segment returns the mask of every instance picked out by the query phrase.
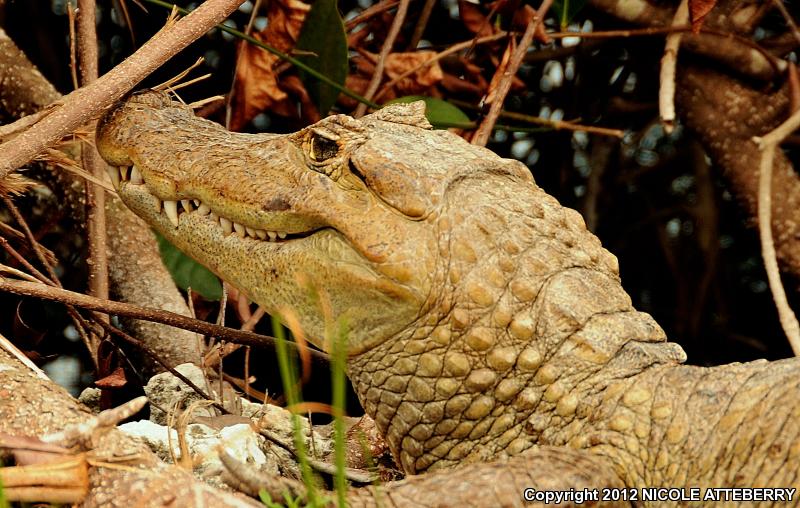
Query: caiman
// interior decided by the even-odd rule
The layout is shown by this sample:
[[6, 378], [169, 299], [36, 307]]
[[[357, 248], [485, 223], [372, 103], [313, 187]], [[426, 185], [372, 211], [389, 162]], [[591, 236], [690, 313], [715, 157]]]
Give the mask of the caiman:
[[[601, 489], [599, 501], [660, 505], [668, 499], [681, 499], [683, 505], [797, 503], [800, 466], [800, 360], [733, 364], [711, 368], [683, 365], [685, 355], [648, 314], [636, 311], [620, 283], [617, 261], [586, 228], [580, 214], [561, 205], [536, 185], [527, 166], [470, 144], [451, 132], [430, 129], [422, 103], [388, 106], [360, 119], [338, 114], [292, 134], [238, 134], [199, 117], [161, 93], [145, 91], [112, 108], [99, 123], [96, 140], [121, 199], [159, 233], [271, 312], [293, 311], [311, 342], [327, 351], [326, 327], [340, 317], [348, 322], [347, 373], [365, 409], [384, 434], [396, 462], [410, 478], [386, 488], [386, 506], [519, 505], [557, 491], [565, 504], [578, 504], [577, 493]], [[370, 503], [374, 489], [353, 493], [352, 503]]]

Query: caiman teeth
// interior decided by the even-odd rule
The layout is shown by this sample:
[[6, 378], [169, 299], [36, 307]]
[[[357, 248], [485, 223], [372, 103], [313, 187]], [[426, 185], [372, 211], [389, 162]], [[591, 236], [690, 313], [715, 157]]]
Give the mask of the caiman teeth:
[[233, 227], [237, 234], [240, 238], [244, 238], [246, 235], [246, 230], [244, 226], [238, 223], [234, 222], [233, 223]]
[[120, 184], [120, 168], [112, 166], [107, 166], [107, 171], [110, 178], [113, 186], [115, 190], [119, 190]]
[[177, 201], [168, 200], [164, 202], [164, 210], [168, 218], [173, 225], [177, 228], [179, 224]]
[[231, 234], [232, 232], [232, 221], [228, 220], [228, 219], [223, 217], [219, 217], [219, 222], [223, 229], [223, 231], [226, 236]]
[[143, 180], [142, 175], [139, 169], [138, 169], [135, 165], [131, 167], [130, 183], [132, 184], [136, 184], [138, 185], [143, 183]]
[[[177, 229], [180, 224], [180, 215], [184, 213], [197, 213], [201, 216], [206, 216], [214, 223], [221, 227], [226, 236], [230, 235], [235, 231], [238, 237], [243, 239], [250, 238], [263, 241], [274, 242], [306, 236], [311, 233], [288, 233], [284, 231], [272, 231], [251, 227], [231, 220], [212, 211], [210, 207], [198, 199], [162, 200], [154, 196], [156, 200], [156, 212], [161, 213], [163, 211], [171, 224]], [[143, 174], [136, 166], [108, 167], [108, 173], [114, 187], [119, 190], [122, 181], [137, 185], [145, 184]]]

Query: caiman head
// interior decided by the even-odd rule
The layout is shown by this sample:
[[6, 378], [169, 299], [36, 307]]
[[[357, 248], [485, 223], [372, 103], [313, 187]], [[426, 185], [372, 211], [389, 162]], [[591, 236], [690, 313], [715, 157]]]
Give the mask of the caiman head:
[[332, 116], [298, 132], [286, 135], [230, 133], [216, 123], [195, 117], [191, 109], [170, 100], [166, 94], [150, 91], [134, 95], [111, 110], [99, 122], [96, 140], [99, 151], [111, 166], [110, 175], [122, 200], [167, 239], [273, 313], [291, 309], [311, 341], [326, 350], [325, 331], [334, 319], [345, 318], [349, 329], [348, 354], [356, 355], [411, 327], [437, 304], [432, 289], [445, 274], [447, 260], [440, 255], [439, 221], [447, 188], [482, 165], [516, 179], [531, 180], [527, 169], [519, 163], [504, 160], [449, 133], [430, 130], [422, 102], [390, 106], [358, 120], [342, 115]]

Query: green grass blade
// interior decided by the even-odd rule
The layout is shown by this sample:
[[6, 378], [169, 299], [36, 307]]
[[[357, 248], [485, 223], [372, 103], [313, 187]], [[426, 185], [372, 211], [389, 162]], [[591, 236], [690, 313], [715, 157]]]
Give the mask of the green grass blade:
[[[272, 322], [273, 334], [276, 339], [276, 346], [280, 373], [288, 406], [297, 405], [300, 401], [299, 385], [296, 366], [294, 358], [290, 358], [286, 342], [284, 329], [278, 317], [272, 315]], [[293, 413], [292, 418], [293, 430], [295, 441], [295, 452], [299, 462], [302, 476], [308, 492], [308, 500], [309, 506], [317, 506], [319, 503], [313, 475], [306, 452], [305, 443], [299, 416]]]
[[[0, 481], [0, 508], [10, 508], [10, 505], [6, 498], [2, 481]], [[1, 460], [0, 462], [0, 468], [4, 467], [3, 466], [3, 464]]]
[[338, 328], [335, 333], [331, 354], [332, 368], [332, 404], [335, 412], [334, 417], [334, 447], [336, 472], [334, 480], [338, 503], [342, 507], [346, 506], [346, 496], [347, 484], [345, 476], [345, 428], [344, 419], [346, 400], [346, 352], [348, 329], [347, 322], [343, 319], [337, 320]]

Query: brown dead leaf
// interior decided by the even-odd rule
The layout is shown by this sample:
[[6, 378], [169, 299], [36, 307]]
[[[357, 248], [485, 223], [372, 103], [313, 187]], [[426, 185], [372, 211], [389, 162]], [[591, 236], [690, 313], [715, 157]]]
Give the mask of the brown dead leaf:
[[118, 366], [112, 373], [102, 378], [95, 381], [95, 385], [99, 388], [120, 388], [125, 386], [128, 382], [124, 369]]
[[413, 73], [399, 81], [394, 86], [401, 95], [411, 95], [418, 94], [435, 85], [443, 79], [443, 74], [438, 62], [422, 66], [426, 62], [432, 59], [437, 54], [432, 51], [419, 51], [415, 52], [393, 53], [388, 55], [385, 65], [385, 74], [393, 80], [414, 69]]
[[282, 87], [297, 99], [300, 103], [303, 121], [306, 124], [315, 123], [321, 119], [321, 117], [316, 105], [299, 77], [295, 75], [287, 75], [281, 82]]
[[461, 66], [461, 74], [470, 81], [482, 90], [481, 95], [488, 89], [488, 83], [484, 77], [483, 74], [484, 69], [467, 58], [459, 57], [458, 62]]
[[483, 13], [480, 5], [464, 0], [459, 0], [458, 3], [460, 16], [462, 21], [467, 29], [478, 37], [488, 36], [494, 34], [494, 28], [491, 22]]
[[[345, 81], [345, 86], [350, 90], [358, 94], [363, 96], [370, 82], [370, 78], [366, 75], [358, 73], [349, 73]], [[339, 98], [339, 102], [344, 108], [353, 109], [359, 104], [356, 100], [342, 94]], [[390, 89], [390, 91], [381, 98], [387, 101], [396, 98]]]
[[705, 18], [715, 6], [718, 0], [688, 0], [692, 30], [695, 34], [699, 33]]
[[[391, 88], [384, 90], [382, 87], [376, 96], [382, 102], [387, 102], [399, 97], [409, 95], [421, 95], [438, 96], [435, 86], [443, 80], [444, 75], [438, 61], [428, 65], [421, 65], [433, 58], [437, 54], [432, 51], [418, 51], [414, 52], [406, 52], [390, 53], [386, 58], [384, 70], [387, 83], [413, 70], [413, 72], [396, 83]], [[359, 94], [363, 94], [367, 87], [373, 74], [378, 55], [360, 49], [360, 55], [352, 58], [350, 63], [354, 70], [347, 76], [345, 85], [351, 90]], [[344, 107], [354, 107], [357, 103], [351, 99], [341, 96], [339, 100]]]
[[[280, 80], [274, 69], [279, 58], [256, 46], [243, 42], [240, 43], [232, 104], [231, 130], [239, 130], [262, 111], [269, 109], [273, 113], [284, 116], [296, 116], [297, 110], [286, 91], [282, 88]], [[284, 52], [289, 52], [295, 45], [310, 5], [298, 0], [274, 0], [268, 3], [268, 25], [263, 31], [252, 33], [253, 37]]]
[[[515, 12], [512, 24], [523, 32], [528, 24], [535, 19], [537, 12], [534, 8], [529, 5], [525, 5], [523, 9], [520, 9]], [[545, 31], [544, 23], [539, 23], [534, 34], [534, 40], [546, 44], [552, 41], [551, 40]]]
[[39, 185], [35, 181], [28, 179], [17, 173], [12, 173], [0, 179], [0, 196], [8, 197], [17, 196], [24, 194], [34, 186]]
[[486, 88], [449, 73], [444, 73], [444, 77], [442, 83], [442, 87], [449, 92], [456, 94], [468, 94], [478, 98], [483, 97]]

